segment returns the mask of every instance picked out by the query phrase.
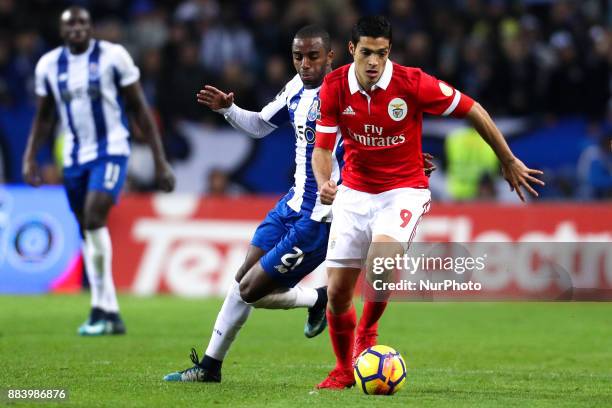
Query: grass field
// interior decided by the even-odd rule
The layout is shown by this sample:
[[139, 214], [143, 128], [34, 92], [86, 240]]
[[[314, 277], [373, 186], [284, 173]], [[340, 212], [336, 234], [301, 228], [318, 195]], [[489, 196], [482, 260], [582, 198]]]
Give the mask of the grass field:
[[[306, 310], [280, 311], [254, 311], [225, 362], [222, 384], [163, 383], [162, 378], [166, 373], [190, 366], [189, 351], [193, 345], [202, 353], [221, 300], [187, 300], [168, 297], [144, 298], [124, 297], [120, 299], [128, 331], [124, 337], [80, 338], [74, 333], [85, 316], [89, 296], [0, 297], [0, 388], [36, 388], [67, 388], [69, 401], [57, 403], [29, 403], [35, 406], [165, 406], [297, 407], [330, 406], [394, 406], [443, 407], [514, 406], [519, 407], [612, 406], [612, 303], [392, 303], [381, 323], [380, 343], [393, 346], [402, 353], [408, 364], [408, 382], [403, 390], [394, 396], [364, 396], [357, 390], [312, 392], [314, 384], [321, 380], [332, 367], [333, 358], [327, 332], [311, 341], [301, 335]], [[26, 406], [21, 401], [14, 406]]]

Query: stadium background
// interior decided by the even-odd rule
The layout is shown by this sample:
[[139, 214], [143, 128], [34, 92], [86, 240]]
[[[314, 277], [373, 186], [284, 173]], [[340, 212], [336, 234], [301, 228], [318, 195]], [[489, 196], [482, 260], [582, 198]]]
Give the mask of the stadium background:
[[[319, 22], [330, 30], [336, 55], [335, 67], [350, 61], [346, 46], [352, 24], [364, 13], [389, 14], [395, 32], [391, 60], [421, 67], [475, 98], [490, 111], [517, 155], [531, 167], [546, 171], [539, 204], [520, 205], [499, 174], [499, 165], [489, 149], [460, 121], [427, 117], [424, 127], [424, 150], [435, 154], [438, 168], [430, 180], [435, 202], [416, 239], [466, 241], [501, 235], [514, 242], [537, 232], [547, 241], [610, 240], [612, 183], [610, 68], [612, 60], [611, 12], [608, 1], [554, 1], [448, 0], [425, 2], [404, 0], [382, 1], [280, 1], [266, 0], [223, 2], [212, 0], [166, 1], [88, 1], [0, 0], [0, 149], [2, 177], [0, 216], [2, 239], [0, 293], [40, 293], [50, 291], [77, 291], [81, 286], [79, 238], [59, 186], [35, 190], [21, 186], [21, 159], [34, 111], [33, 70], [40, 55], [60, 44], [57, 25], [59, 12], [70, 3], [90, 8], [97, 37], [125, 44], [141, 69], [141, 81], [161, 128], [166, 150], [177, 175], [177, 192], [166, 196], [152, 193], [153, 168], [148, 151], [135, 131], [128, 183], [122, 200], [111, 216], [116, 281], [121, 291], [143, 294], [166, 292], [189, 296], [220, 295], [242, 259], [252, 231], [278, 196], [287, 190], [292, 180], [294, 135], [289, 125], [263, 139], [253, 140], [235, 131], [218, 115], [195, 103], [195, 93], [206, 83], [235, 92], [237, 105], [258, 111], [294, 75], [289, 49], [293, 32], [306, 23]], [[40, 153], [45, 181], [52, 186], [62, 181], [56, 152], [61, 144], [61, 135]], [[612, 282], [601, 275], [597, 285], [608, 288]], [[320, 271], [310, 279], [313, 285], [324, 280]]]
[[[234, 132], [220, 117], [196, 105], [195, 92], [206, 82], [235, 92], [240, 106], [257, 110], [277, 93], [292, 73], [289, 49], [292, 33], [305, 22], [320, 22], [332, 32], [337, 66], [349, 60], [345, 45], [351, 25], [360, 14], [381, 12], [390, 15], [394, 26], [393, 61], [421, 66], [484, 103], [501, 127], [513, 149], [529, 166], [547, 171], [539, 202], [517, 203], [498, 174], [497, 164], [460, 122], [428, 118], [424, 127], [424, 149], [436, 155], [439, 167], [432, 178], [434, 205], [419, 227], [418, 241], [538, 241], [531, 248], [553, 261], [570, 254], [580, 267], [568, 280], [572, 287], [598, 289], [609, 300], [612, 287], [612, 232], [610, 128], [610, 81], [612, 8], [609, 1], [393, 0], [174, 1], [120, 0], [0, 0], [0, 347], [0, 405], [7, 389], [67, 389], [71, 406], [207, 406], [258, 407], [367, 406], [537, 407], [612, 406], [610, 340], [612, 333], [610, 303], [580, 302], [392, 302], [381, 320], [380, 341], [399, 350], [409, 364], [407, 388], [392, 398], [367, 398], [355, 390], [338, 393], [313, 393], [312, 388], [332, 368], [333, 356], [327, 333], [308, 341], [301, 335], [305, 311], [255, 311], [241, 332], [224, 365], [223, 384], [169, 384], [162, 381], [163, 374], [191, 365], [186, 355], [192, 345], [202, 352], [219, 309], [224, 288], [242, 260], [254, 227], [291, 183], [294, 135], [287, 127], [259, 141]], [[82, 291], [80, 239], [61, 188], [52, 145], [41, 154], [47, 187], [33, 189], [21, 185], [20, 162], [33, 114], [33, 70], [39, 55], [59, 44], [57, 29], [59, 12], [70, 3], [90, 8], [98, 36], [125, 44], [141, 68], [142, 83], [162, 129], [165, 146], [178, 176], [178, 192], [167, 195], [151, 192], [151, 163], [136, 134], [127, 191], [111, 216], [115, 276], [128, 335], [88, 339], [77, 337], [75, 330], [85, 317], [90, 296]], [[557, 271], [526, 267], [518, 277], [500, 270], [503, 298], [572, 299], [577, 292], [554, 286]], [[306, 284], [315, 285], [325, 280], [319, 269]], [[577, 242], [600, 241], [596, 247]]]

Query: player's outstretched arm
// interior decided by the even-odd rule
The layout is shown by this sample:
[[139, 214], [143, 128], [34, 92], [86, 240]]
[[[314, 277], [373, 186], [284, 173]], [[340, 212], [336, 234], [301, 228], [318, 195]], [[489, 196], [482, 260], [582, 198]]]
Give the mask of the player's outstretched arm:
[[543, 171], [529, 168], [512, 153], [502, 134], [493, 121], [488, 113], [479, 103], [475, 102], [468, 113], [466, 117], [481, 136], [491, 147], [500, 161], [504, 178], [506, 179], [510, 186], [511, 190], [515, 191], [521, 200], [525, 202], [525, 196], [521, 189], [521, 186], [536, 198], [539, 195], [532, 185], [540, 185], [544, 187], [545, 183], [536, 177], [543, 175]]
[[212, 110], [217, 111], [223, 109], [228, 109], [234, 102], [234, 95], [233, 91], [228, 94], [214, 87], [209, 85], [205, 85], [196, 95], [198, 104], [199, 103], [206, 106]]
[[240, 131], [245, 133], [254, 138], [261, 138], [266, 136], [276, 129], [263, 119], [258, 112], [248, 111], [237, 106], [234, 102], [234, 92], [226, 93], [210, 85], [205, 85], [196, 95], [198, 103], [205, 106], [218, 113], [222, 114], [227, 121], [231, 126]]
[[319, 189], [321, 204], [332, 204], [337, 191], [337, 186], [335, 181], [331, 180], [332, 170], [332, 151], [321, 147], [315, 147], [312, 157], [312, 167]]
[[37, 96], [37, 108], [31, 131], [29, 135], [27, 145], [23, 156], [22, 175], [25, 182], [34, 186], [38, 186], [42, 183], [36, 161], [36, 155], [41, 145], [50, 134], [55, 124], [55, 102], [51, 96]]
[[126, 102], [126, 108], [128, 115], [136, 124], [141, 131], [151, 147], [154, 156], [156, 176], [156, 182], [159, 188], [165, 192], [169, 192], [173, 190], [175, 185], [175, 178], [170, 165], [167, 161], [165, 155], [162, 145], [159, 131], [154, 121], [151, 113], [147, 105], [143, 91], [139, 82], [136, 82], [128, 86], [121, 88]]

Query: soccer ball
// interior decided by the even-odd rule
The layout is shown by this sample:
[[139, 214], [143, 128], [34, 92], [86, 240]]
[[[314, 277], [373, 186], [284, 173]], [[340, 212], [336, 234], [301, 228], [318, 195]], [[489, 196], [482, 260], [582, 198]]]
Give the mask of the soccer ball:
[[406, 381], [406, 365], [404, 360], [398, 352], [390, 347], [382, 345], [376, 345], [363, 351], [356, 360], [354, 367], [354, 375], [356, 383], [366, 395], [390, 395], [395, 393], [401, 389]]

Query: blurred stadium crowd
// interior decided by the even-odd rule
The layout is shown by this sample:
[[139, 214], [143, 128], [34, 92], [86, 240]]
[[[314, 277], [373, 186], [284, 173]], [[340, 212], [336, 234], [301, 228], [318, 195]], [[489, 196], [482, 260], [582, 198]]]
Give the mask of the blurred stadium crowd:
[[[545, 0], [445, 0], [427, 1], [405, 0], [245, 0], [229, 1], [207, 0], [89, 0], [73, 1], [51, 0], [0, 0], [0, 111], [11, 112], [10, 119], [2, 121], [1, 133], [12, 133], [12, 122], [29, 115], [14, 115], [15, 109], [29, 110], [33, 104], [33, 71], [38, 58], [46, 51], [59, 44], [58, 13], [69, 4], [83, 5], [91, 11], [97, 37], [124, 44], [141, 68], [141, 81], [149, 101], [156, 111], [165, 136], [165, 146], [172, 160], [181, 160], [189, 155], [189, 147], [177, 128], [179, 121], [196, 121], [212, 126], [226, 126], [221, 117], [197, 105], [193, 96], [204, 83], [215, 84], [221, 89], [234, 91], [241, 107], [257, 110], [270, 100], [293, 74], [289, 46], [296, 30], [306, 23], [319, 22], [330, 30], [336, 55], [335, 66], [350, 62], [346, 47], [352, 25], [360, 15], [368, 13], [385, 14], [390, 17], [395, 31], [391, 59], [406, 65], [417, 66], [447, 81], [479, 101], [496, 117], [519, 117], [547, 125], [564, 118], [578, 117], [585, 121], [584, 152], [573, 165], [574, 178], [586, 183], [588, 192], [576, 187], [552, 195], [571, 198], [612, 198], [612, 160], [610, 151], [611, 119], [612, 12], [606, 0], [559, 1]], [[478, 175], [479, 192], [491, 181], [481, 171]], [[20, 177], [5, 170], [4, 179], [11, 182]], [[5, 152], [12, 136], [6, 134], [1, 137]], [[447, 157], [441, 157], [444, 171], [451, 167]]]

